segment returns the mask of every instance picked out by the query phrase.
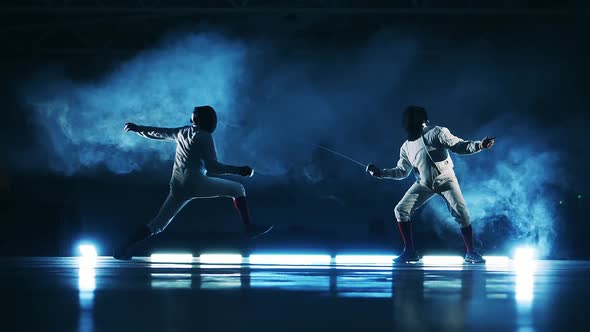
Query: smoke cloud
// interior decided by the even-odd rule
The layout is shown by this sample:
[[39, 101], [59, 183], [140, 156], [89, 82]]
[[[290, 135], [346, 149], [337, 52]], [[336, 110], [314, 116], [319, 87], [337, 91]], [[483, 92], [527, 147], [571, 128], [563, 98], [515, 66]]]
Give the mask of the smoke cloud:
[[210, 34], [188, 36], [163, 43], [160, 49], [143, 52], [108, 75], [93, 82], [75, 82], [53, 71], [45, 72], [36, 77], [23, 91], [23, 97], [34, 110], [40, 125], [45, 127], [55, 157], [51, 165], [55, 170], [71, 174], [99, 165], [105, 166], [114, 173], [127, 173], [139, 169], [154, 158], [169, 160], [173, 158], [174, 148], [165, 143], [138, 139], [135, 135], [124, 133], [122, 129], [125, 122], [164, 127], [177, 127], [187, 124], [194, 105], [213, 104], [222, 114], [234, 108], [236, 90], [243, 80], [245, 49], [244, 45]]
[[[415, 42], [378, 35], [368, 41], [364, 49], [349, 51], [346, 57], [328, 56], [324, 58], [296, 53], [290, 56], [281, 55], [266, 41], [245, 42], [233, 40], [217, 34], [200, 34], [174, 38], [163, 43], [156, 49], [144, 52], [93, 82], [76, 82], [53, 70], [41, 73], [22, 89], [22, 98], [33, 110], [40, 125], [45, 128], [54, 158], [50, 166], [57, 171], [72, 174], [97, 166], [105, 167], [115, 173], [126, 173], [140, 169], [156, 160], [172, 160], [174, 149], [166, 143], [149, 141], [122, 131], [125, 122], [164, 127], [186, 126], [194, 105], [211, 104], [219, 114], [220, 123], [215, 134], [220, 157], [223, 161], [252, 164], [262, 174], [283, 176], [294, 169], [308, 166], [313, 150], [311, 143], [341, 144], [343, 137], [357, 137], [346, 142], [348, 152], [363, 150], [363, 132], [375, 128], [374, 120], [365, 114], [375, 110], [380, 111], [391, 98], [390, 93], [399, 83], [402, 71], [409, 65], [415, 52]], [[387, 128], [374, 131], [377, 141], [386, 138]], [[312, 166], [305, 173], [311, 178], [317, 178], [318, 174], [312, 174]], [[370, 95], [365, 92], [368, 86], [371, 91]]]
[[[497, 144], [491, 149], [472, 156], [453, 156], [455, 167], [470, 213], [475, 232], [482, 235], [484, 241], [491, 242], [494, 237], [511, 240], [516, 243], [534, 245], [542, 257], [549, 254], [556, 236], [554, 224], [560, 217], [556, 209], [558, 205], [557, 190], [562, 179], [558, 175], [563, 173], [562, 165], [563, 153], [551, 147], [546, 140], [550, 137], [541, 137], [525, 125], [527, 123], [517, 116], [506, 116], [478, 130], [480, 137], [491, 134], [498, 135]], [[426, 214], [443, 223], [435, 223], [435, 228], [440, 235], [445, 231], [456, 231], [457, 225], [443, 203], [436, 202], [427, 206]]]

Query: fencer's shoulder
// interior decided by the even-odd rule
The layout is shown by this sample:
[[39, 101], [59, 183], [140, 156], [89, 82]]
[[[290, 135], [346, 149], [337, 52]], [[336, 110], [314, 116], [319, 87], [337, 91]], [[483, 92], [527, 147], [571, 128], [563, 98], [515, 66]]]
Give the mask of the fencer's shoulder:
[[432, 137], [442, 136], [450, 134], [450, 130], [446, 127], [442, 126], [431, 126], [433, 127], [428, 127], [426, 128], [431, 128], [429, 132]]
[[400, 154], [404, 154], [408, 152], [407, 151], [408, 140], [407, 140], [403, 142], [400, 148]]
[[432, 133], [438, 133], [445, 130], [447, 130], [449, 129], [443, 126], [430, 126], [426, 128], [428, 129], [426, 130], [430, 130], [434, 132]]
[[190, 125], [186, 125], [188, 126], [179, 127], [178, 130], [178, 135], [186, 140], [193, 141], [198, 137], [199, 132], [198, 127]]
[[433, 137], [438, 135], [444, 127], [438, 126], [428, 126], [423, 129], [422, 133], [424, 137]]
[[176, 128], [177, 129], [177, 133], [181, 135], [181, 136], [190, 137], [192, 133], [192, 126], [184, 126]]
[[450, 132], [449, 128], [444, 126], [437, 126], [434, 128], [437, 128], [438, 133], [445, 133]]

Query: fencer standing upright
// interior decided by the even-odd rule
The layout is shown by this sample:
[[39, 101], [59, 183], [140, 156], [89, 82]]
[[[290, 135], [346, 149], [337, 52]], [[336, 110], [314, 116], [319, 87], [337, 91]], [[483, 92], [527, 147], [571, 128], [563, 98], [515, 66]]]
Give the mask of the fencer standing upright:
[[243, 222], [246, 233], [252, 238], [259, 236], [268, 232], [273, 226], [262, 226], [251, 223], [244, 186], [237, 182], [210, 176], [210, 175], [233, 174], [244, 176], [253, 176], [253, 169], [248, 166], [235, 166], [223, 164], [217, 160], [217, 154], [212, 134], [215, 130], [217, 125], [217, 116], [215, 110], [210, 106], [199, 106], [194, 108], [190, 121], [192, 125], [175, 128], [164, 128], [141, 126], [131, 123], [125, 124], [124, 130], [134, 132], [146, 138], [176, 142], [176, 152], [169, 193], [158, 213], [147, 225], [143, 225], [124, 242], [114, 253], [114, 258], [127, 260], [132, 258], [134, 248], [136, 244], [164, 230], [183, 207], [191, 200], [197, 198], [229, 197], [233, 199], [234, 206]]
[[394, 211], [398, 227], [404, 243], [404, 249], [395, 262], [417, 262], [420, 258], [414, 247], [411, 224], [410, 220], [413, 213], [436, 194], [440, 195], [444, 200], [451, 214], [460, 226], [466, 249], [465, 261], [471, 263], [485, 263], [484, 258], [474, 249], [473, 233], [469, 213], [458, 182], [453, 169], [453, 162], [450, 156], [449, 151], [459, 154], [472, 154], [490, 148], [494, 145], [495, 139], [486, 137], [480, 141], [463, 140], [453, 135], [447, 128], [438, 126], [427, 126], [428, 120], [426, 111], [423, 107], [415, 106], [408, 106], [403, 113], [402, 124], [408, 135], [407, 139], [400, 148], [400, 155], [396, 167], [392, 168], [381, 169], [373, 164], [367, 165], [367, 171], [374, 177], [400, 180], [406, 178], [413, 170], [417, 180], [408, 190], [400, 201], [395, 207]]

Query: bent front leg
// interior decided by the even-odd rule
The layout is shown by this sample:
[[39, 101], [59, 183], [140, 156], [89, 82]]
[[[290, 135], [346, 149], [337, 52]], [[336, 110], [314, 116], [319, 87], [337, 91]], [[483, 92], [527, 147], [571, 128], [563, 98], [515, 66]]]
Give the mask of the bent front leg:
[[413, 213], [430, 199], [434, 194], [429, 188], [416, 182], [411, 186], [396, 206], [395, 205], [394, 211], [397, 222], [409, 222]]
[[190, 200], [183, 196], [171, 190], [168, 195], [165, 201], [159, 211], [157, 215], [149, 222], [147, 226], [151, 230], [152, 234], [157, 234], [163, 231], [170, 223], [177, 214]]

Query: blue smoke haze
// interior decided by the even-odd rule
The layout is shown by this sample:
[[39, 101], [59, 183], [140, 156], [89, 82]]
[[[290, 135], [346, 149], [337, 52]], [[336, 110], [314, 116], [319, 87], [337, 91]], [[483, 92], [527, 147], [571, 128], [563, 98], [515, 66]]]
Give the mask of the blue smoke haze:
[[[555, 188], [559, 186], [560, 177], [555, 175], [563, 174], [562, 153], [554, 149], [549, 149], [544, 137], [539, 137], [533, 143], [530, 138], [539, 136], [525, 126], [523, 120], [513, 116], [501, 119], [478, 130], [480, 138], [489, 133], [497, 134], [500, 138], [494, 148], [472, 156], [452, 156], [455, 162], [455, 167], [473, 222], [473, 226], [477, 235], [486, 231], [500, 233], [502, 237], [511, 239], [518, 243], [536, 246], [539, 254], [545, 256], [549, 254], [556, 236], [554, 225], [559, 219], [556, 209], [559, 200], [555, 196]], [[426, 214], [436, 220], [444, 222], [433, 225], [439, 234], [445, 231], [456, 231], [456, 224], [443, 202], [434, 202], [427, 205]], [[506, 232], [503, 224], [497, 221], [508, 220], [511, 228]], [[508, 123], [516, 124], [510, 127], [504, 125]]]
[[[558, 69], [545, 67], [542, 72], [530, 65], [502, 66], [484, 49], [459, 49], [453, 53], [439, 56], [435, 62], [419, 57], [420, 43], [385, 30], [373, 36], [361, 49], [309, 52], [302, 48], [288, 56], [280, 54], [271, 42], [233, 40], [216, 33], [190, 34], [168, 40], [155, 49], [143, 52], [95, 82], [79, 82], [69, 79], [55, 70], [41, 73], [22, 89], [22, 98], [30, 106], [43, 128], [52, 154], [50, 165], [55, 171], [74, 174], [99, 166], [119, 174], [138, 171], [150, 164], [173, 159], [174, 149], [171, 144], [149, 140], [121, 131], [125, 122], [166, 127], [186, 125], [194, 105], [210, 104], [218, 111], [220, 120], [216, 136], [220, 159], [228, 163], [251, 164], [260, 172], [280, 180], [287, 174], [302, 183], [318, 183], [330, 171], [350, 186], [366, 181], [359, 170], [345, 161], [328, 171], [314, 160], [314, 150], [309, 143], [321, 143], [366, 162], [371, 160], [387, 168], [395, 163], [404, 135], [399, 130], [399, 112], [406, 104], [421, 104], [429, 108], [432, 123], [447, 126], [460, 137], [478, 139], [486, 135], [498, 135], [498, 144], [493, 150], [467, 157], [454, 156], [456, 170], [477, 231], [492, 226], [499, 219], [508, 219], [517, 238], [537, 244], [547, 254], [555, 237], [554, 225], [559, 217], [555, 213], [552, 187], [560, 172], [559, 153], [542, 140], [531, 143], [529, 133], [539, 132], [525, 116], [516, 117], [509, 114], [526, 113], [549, 88], [546, 78]], [[443, 203], [428, 204], [427, 211], [439, 222], [435, 227], [441, 231], [454, 224]], [[400, 197], [407, 183], [402, 183], [399, 189]]]
[[[24, 93], [27, 100], [33, 107], [41, 124], [46, 127], [56, 158], [53, 167], [68, 174], [77, 173], [80, 169], [103, 164], [114, 173], [126, 173], [139, 169], [155, 156], [166, 161], [173, 157], [173, 148], [161, 142], [146, 141], [122, 131], [123, 123], [128, 122], [165, 127], [174, 127], [188, 124], [189, 117], [195, 104], [212, 104], [223, 113], [234, 108], [235, 92], [241, 81], [245, 50], [243, 45], [211, 35], [192, 35], [179, 40], [164, 43], [160, 49], [144, 52], [131, 61], [114, 70], [112, 74], [96, 82], [79, 83], [60, 76], [53, 72], [41, 74]], [[221, 135], [226, 129], [222, 124], [220, 129]]]

